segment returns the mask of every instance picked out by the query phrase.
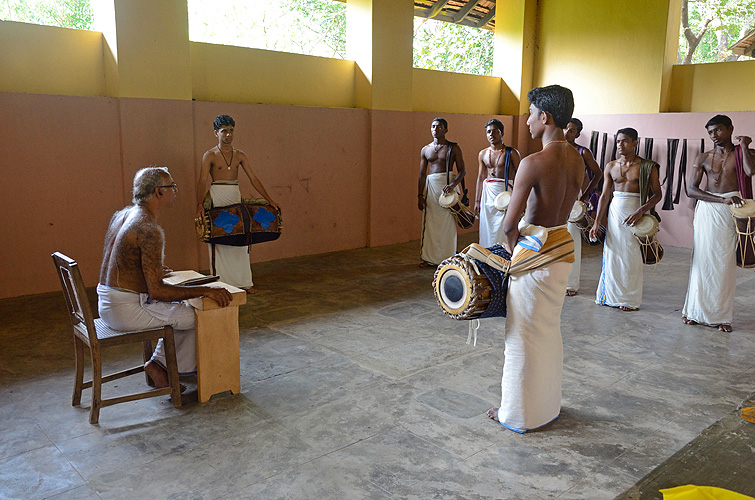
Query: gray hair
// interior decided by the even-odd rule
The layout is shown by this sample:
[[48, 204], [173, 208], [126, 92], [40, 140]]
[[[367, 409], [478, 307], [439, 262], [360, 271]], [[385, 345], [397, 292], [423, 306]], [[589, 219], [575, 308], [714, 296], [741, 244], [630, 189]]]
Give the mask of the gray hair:
[[135, 175], [133, 185], [133, 196], [132, 201], [134, 204], [141, 205], [151, 197], [157, 187], [162, 184], [169, 175], [167, 167], [159, 166], [150, 166], [140, 169]]

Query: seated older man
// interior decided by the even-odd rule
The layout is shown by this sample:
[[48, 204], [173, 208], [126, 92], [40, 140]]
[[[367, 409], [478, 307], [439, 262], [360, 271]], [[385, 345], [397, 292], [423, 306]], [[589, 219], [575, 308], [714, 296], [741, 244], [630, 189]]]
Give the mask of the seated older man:
[[[195, 323], [193, 308], [181, 300], [203, 296], [211, 298], [224, 307], [231, 303], [232, 296], [226, 289], [203, 286], [172, 286], [164, 283], [164, 232], [157, 221], [162, 212], [174, 204], [178, 187], [165, 167], [147, 167], [137, 172], [133, 184], [133, 204], [115, 213], [107, 231], [97, 293], [99, 315], [108, 326], [117, 330], [146, 329], [169, 325], [173, 326], [179, 374], [196, 372]], [[145, 371], [152, 379], [157, 387], [169, 386], [162, 338], [158, 343], [152, 357], [145, 365]]]

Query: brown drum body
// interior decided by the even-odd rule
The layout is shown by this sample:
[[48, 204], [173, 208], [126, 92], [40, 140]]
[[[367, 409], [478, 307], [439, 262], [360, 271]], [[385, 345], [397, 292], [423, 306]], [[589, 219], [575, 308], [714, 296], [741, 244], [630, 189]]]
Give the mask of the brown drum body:
[[451, 212], [458, 226], [463, 229], [468, 229], [474, 224], [475, 220], [475, 216], [474, 212], [464, 205], [458, 202], [447, 209], [451, 211]]
[[195, 219], [195, 228], [199, 239], [204, 242], [234, 246], [246, 246], [251, 244], [274, 240], [280, 236], [282, 229], [282, 222], [280, 210], [273, 209], [265, 200], [245, 199], [242, 203], [221, 207], [217, 207], [206, 209], [201, 216]]
[[441, 262], [435, 273], [433, 283], [433, 287], [437, 301], [445, 313], [452, 318], [462, 320], [470, 320], [480, 317], [485, 311], [490, 303], [494, 289], [486, 276], [476, 271], [465, 259], [457, 254]]
[[655, 236], [656, 235], [648, 236], [640, 236], [634, 235], [640, 244], [641, 253], [642, 255], [643, 263], [648, 265], [657, 264], [663, 258], [664, 250], [662, 246]]
[[735, 217], [734, 218], [736, 224], [738, 236], [738, 240], [736, 256], [736, 262], [738, 267], [745, 268], [751, 268], [755, 267], [755, 217]]

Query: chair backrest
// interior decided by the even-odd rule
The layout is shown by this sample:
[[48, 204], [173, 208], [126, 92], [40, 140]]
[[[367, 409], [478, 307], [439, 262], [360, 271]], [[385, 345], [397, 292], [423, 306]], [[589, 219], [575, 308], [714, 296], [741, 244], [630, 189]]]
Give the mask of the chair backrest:
[[74, 260], [59, 252], [54, 252], [52, 256], [61, 284], [66, 301], [72, 325], [76, 328], [83, 330], [85, 329], [91, 345], [97, 344], [97, 337], [94, 325], [94, 318], [78, 265]]

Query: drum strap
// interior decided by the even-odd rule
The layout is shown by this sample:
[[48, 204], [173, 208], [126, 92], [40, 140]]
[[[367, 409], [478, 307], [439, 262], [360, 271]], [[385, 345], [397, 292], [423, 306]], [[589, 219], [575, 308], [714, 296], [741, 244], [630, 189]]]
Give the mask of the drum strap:
[[739, 190], [742, 198], [745, 199], [753, 199], [752, 180], [745, 173], [743, 167], [743, 154], [741, 145], [737, 145], [734, 150], [735, 156], [737, 178]]
[[[446, 185], [450, 184], [450, 172], [452, 161], [453, 152], [453, 148], [457, 143], [449, 141], [446, 162]], [[469, 199], [467, 195], [468, 191], [465, 185], [465, 181], [462, 177], [461, 184], [461, 203], [468, 207], [469, 205]]]
[[215, 244], [211, 244], [211, 274], [213, 275], [217, 275], [216, 268], [215, 257], [216, 259]]
[[[647, 201], [651, 192], [651, 182], [650, 182], [652, 171], [655, 168], [660, 169], [659, 164], [649, 159], [642, 159], [640, 167], [639, 183], [640, 191], [640, 202], [643, 206]], [[660, 222], [662, 220], [654, 207], [648, 212]]]
[[509, 191], [509, 177], [510, 167], [511, 153], [512, 147], [506, 145], [505, 149], [504, 168], [504, 179], [505, 189]]

